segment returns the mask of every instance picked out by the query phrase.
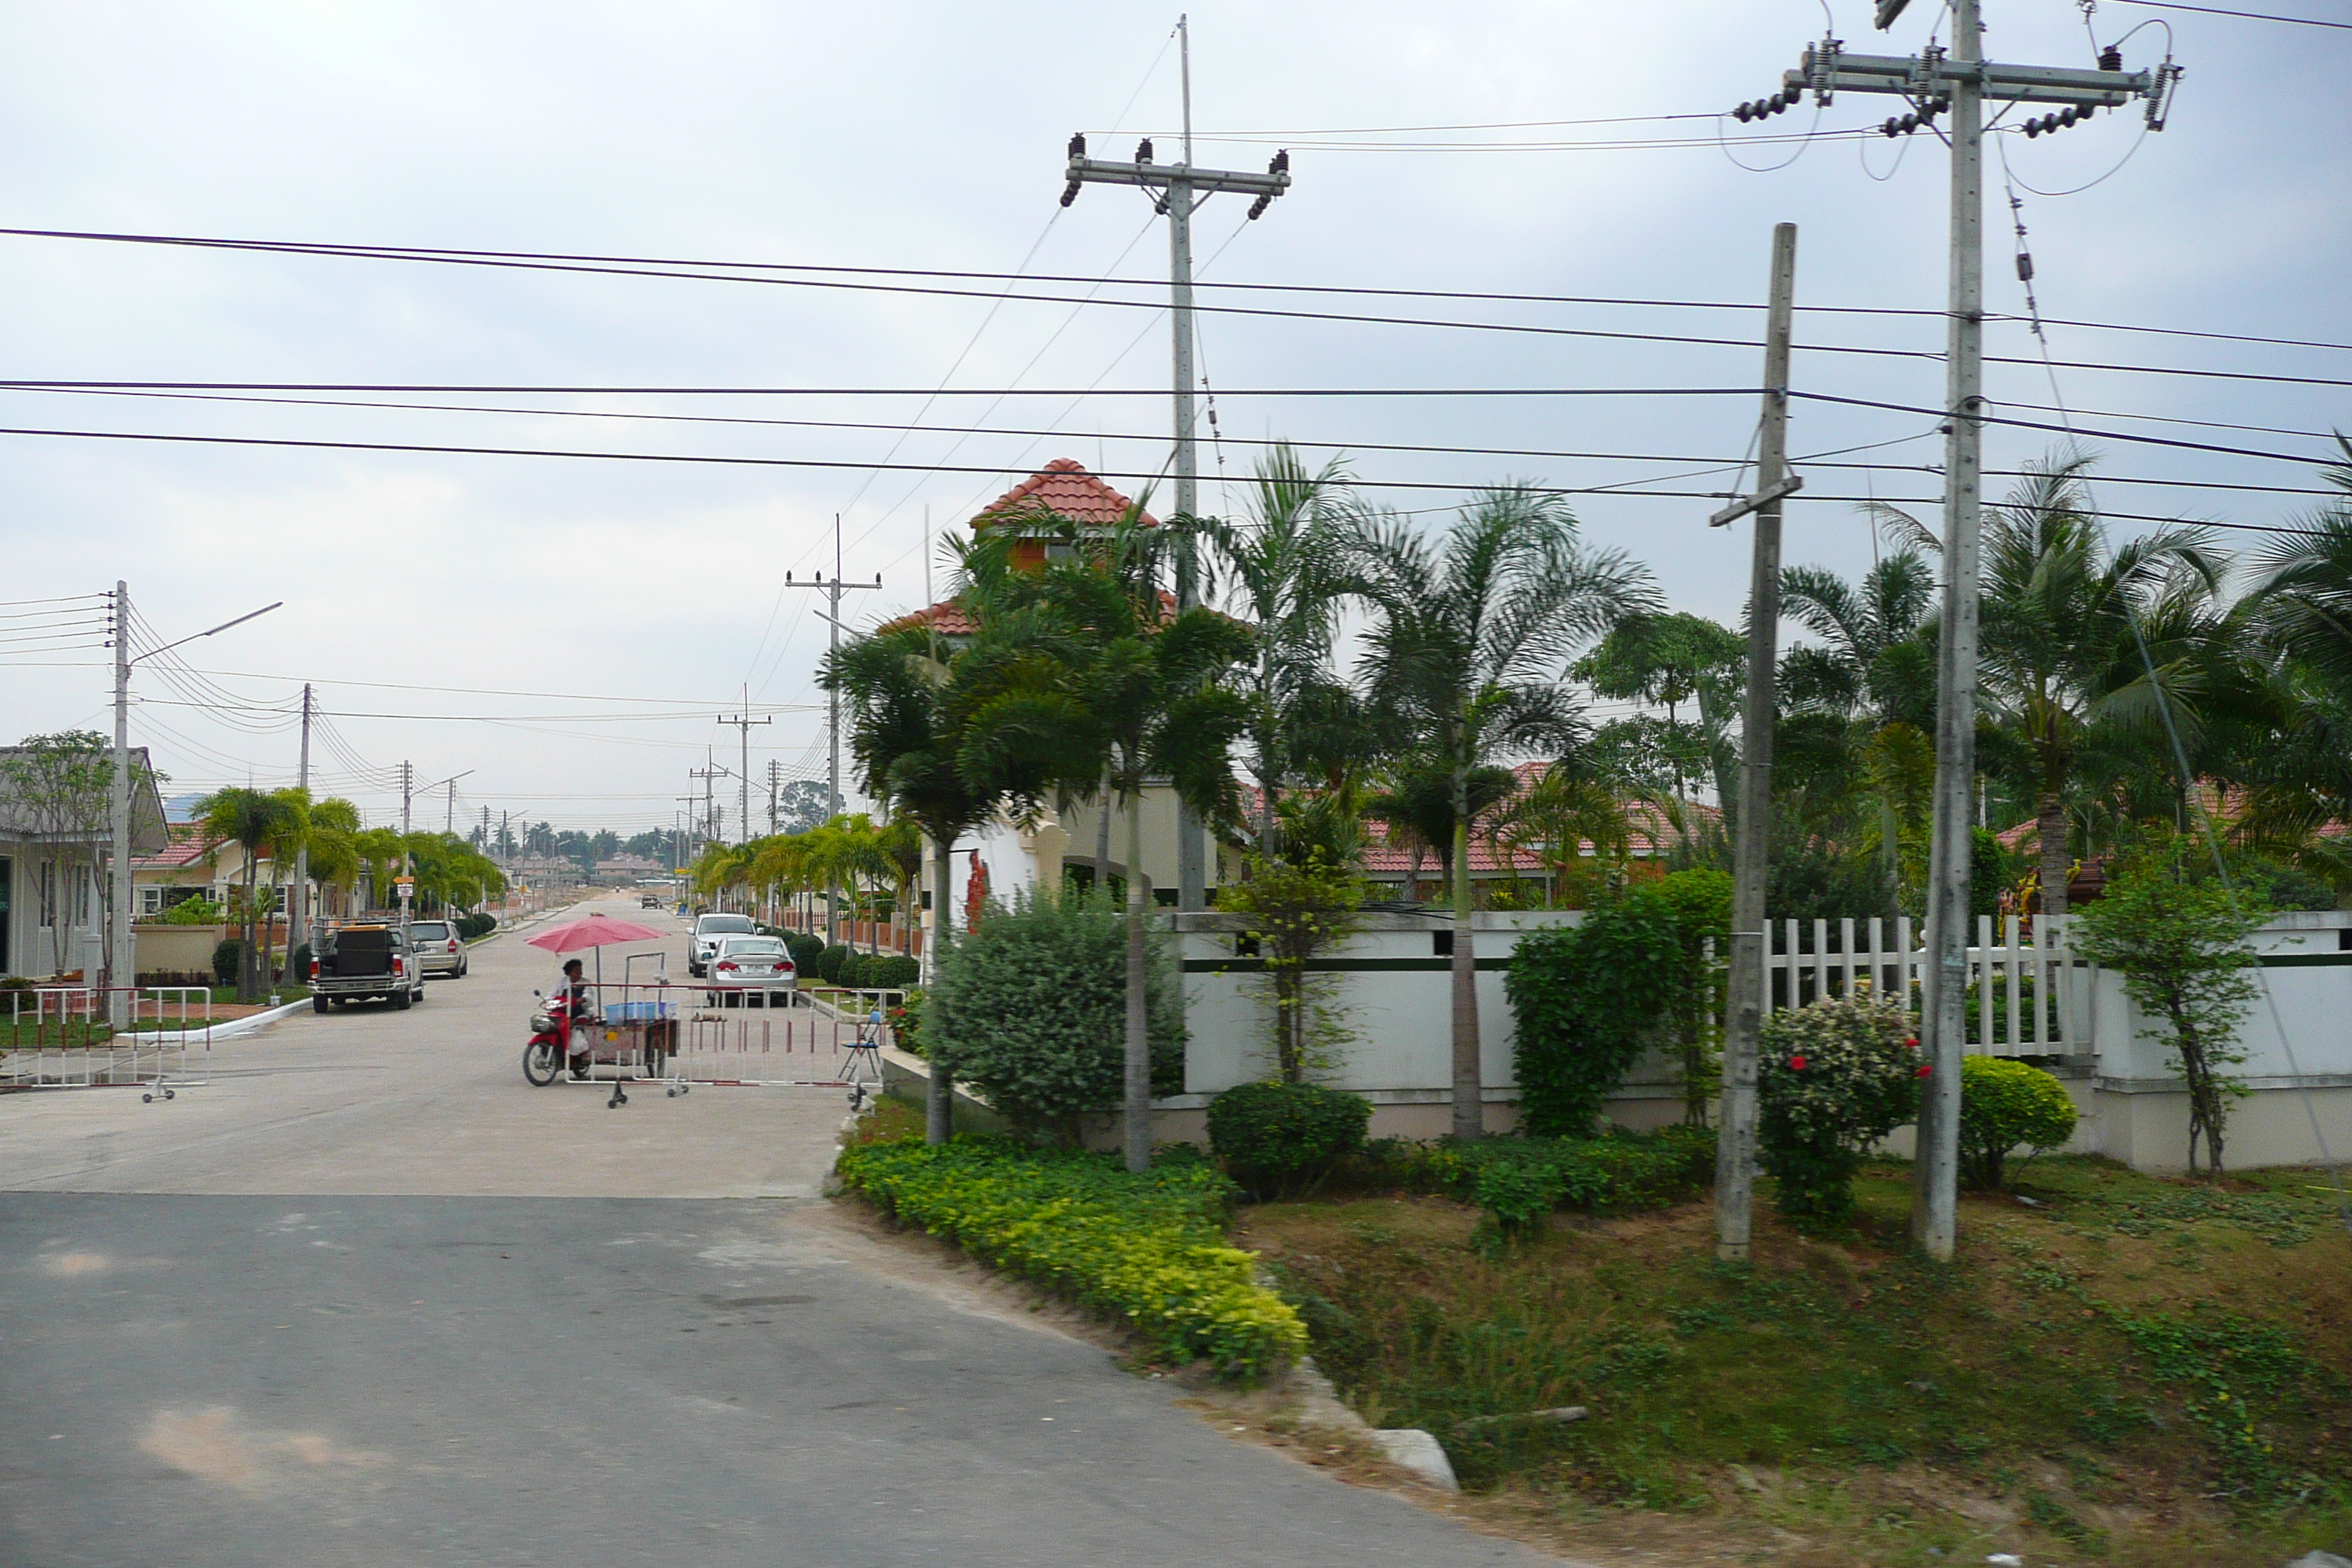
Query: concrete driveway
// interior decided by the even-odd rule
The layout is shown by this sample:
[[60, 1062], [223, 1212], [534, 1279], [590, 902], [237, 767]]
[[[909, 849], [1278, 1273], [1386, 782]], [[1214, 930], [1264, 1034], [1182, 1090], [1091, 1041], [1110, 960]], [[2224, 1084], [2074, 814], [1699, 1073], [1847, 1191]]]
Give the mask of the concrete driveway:
[[518, 1070], [530, 991], [555, 965], [510, 938], [477, 952], [469, 979], [436, 982], [418, 1009], [291, 1019], [221, 1055], [214, 1084], [150, 1106], [123, 1089], [0, 1098], [0, 1295], [12, 1308], [0, 1394], [0, 1563], [32, 1565], [617, 1564], [1330, 1564], [1537, 1563], [1539, 1556], [1226, 1438], [1102, 1352], [845, 1226], [813, 1193], [845, 1107], [839, 1090], [704, 1089], [680, 1100], [642, 1092], [618, 1111], [590, 1089], [527, 1088]]

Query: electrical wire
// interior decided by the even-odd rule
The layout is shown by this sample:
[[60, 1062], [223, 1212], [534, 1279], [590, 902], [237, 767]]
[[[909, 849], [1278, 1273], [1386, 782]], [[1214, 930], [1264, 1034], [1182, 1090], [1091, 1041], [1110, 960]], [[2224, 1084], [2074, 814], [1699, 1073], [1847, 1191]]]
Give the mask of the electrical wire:
[[[697, 277], [661, 269], [692, 268], [849, 277], [924, 278], [990, 282], [1023, 281], [1021, 274], [975, 270], [648, 258], [582, 253], [506, 251], [325, 242], [254, 240], [202, 237], [0, 227], [0, 236], [277, 253], [355, 259], [435, 261], [456, 265], [493, 266], [510, 261], [575, 263], [591, 271], [627, 267], [614, 276]], [[1496, 291], [1205, 279], [1196, 277], [1195, 289], [1467, 301], [1697, 310], [1764, 310], [1762, 301], [1680, 300], [1634, 297], [1580, 296]], [[2352, 352], [2352, 344], [2107, 322], [2051, 320], [2048, 324]], [[1111, 286], [1165, 290], [1166, 279], [1039, 274], [1025, 279], [1035, 283]], [[1797, 305], [1800, 313], [1941, 318], [1946, 312], [1921, 308]], [[835, 287], [827, 279], [804, 279], [810, 287]], [[993, 300], [992, 291], [973, 290], [967, 297]], [[1990, 315], [1988, 321], [2017, 321], [2022, 318]]]
[[2179, 3], [2175, 0], [2113, 0], [2117, 4], [2137, 5], [2155, 8], [2334, 29], [2352, 30], [2352, 23], [2243, 11]]

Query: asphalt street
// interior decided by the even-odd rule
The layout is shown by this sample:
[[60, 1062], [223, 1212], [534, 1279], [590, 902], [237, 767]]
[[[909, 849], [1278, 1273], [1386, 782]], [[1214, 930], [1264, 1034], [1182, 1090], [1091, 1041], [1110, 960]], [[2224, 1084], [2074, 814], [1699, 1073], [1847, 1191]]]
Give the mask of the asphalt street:
[[596, 1090], [527, 1088], [518, 1069], [530, 992], [554, 963], [512, 939], [478, 950], [469, 979], [436, 982], [415, 1010], [296, 1017], [220, 1056], [210, 1084], [151, 1105], [119, 1089], [0, 1098], [0, 1269], [12, 1337], [0, 1373], [0, 1563], [7, 1568], [318, 1564], [1200, 1564], [1535, 1563], [1547, 1559], [1226, 1436], [1157, 1383], [918, 1257], [865, 1237], [814, 1194], [845, 1109], [839, 1090], [705, 1089], [677, 1100], [642, 1091], [615, 1111]]

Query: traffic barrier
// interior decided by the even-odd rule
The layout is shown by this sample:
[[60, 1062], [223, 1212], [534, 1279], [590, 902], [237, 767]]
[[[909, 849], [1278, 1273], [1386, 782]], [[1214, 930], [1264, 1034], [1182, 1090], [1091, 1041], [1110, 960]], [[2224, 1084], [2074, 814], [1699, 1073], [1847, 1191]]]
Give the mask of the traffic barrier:
[[0, 1088], [24, 1089], [136, 1087], [144, 1101], [174, 1099], [178, 1089], [210, 1084], [213, 1017], [211, 989], [199, 986], [110, 987], [68, 984], [11, 994], [11, 1031], [0, 1056]]

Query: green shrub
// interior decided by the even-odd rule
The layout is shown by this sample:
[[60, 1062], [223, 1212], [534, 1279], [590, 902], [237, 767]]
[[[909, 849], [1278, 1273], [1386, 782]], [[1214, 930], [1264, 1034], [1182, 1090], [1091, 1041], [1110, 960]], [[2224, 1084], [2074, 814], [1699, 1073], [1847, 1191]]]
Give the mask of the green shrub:
[[926, 1056], [927, 1050], [922, 1035], [922, 1021], [926, 1005], [923, 992], [919, 989], [908, 987], [900, 1004], [887, 1008], [886, 1016], [894, 1047], [919, 1058]]
[[1899, 1002], [1862, 995], [1822, 999], [1801, 1008], [1776, 1013], [1765, 1025], [1759, 1044], [1759, 1083], [1761, 1104], [1758, 1137], [1760, 1162], [1778, 1181], [1777, 1209], [1800, 1228], [1836, 1228], [1853, 1210], [1852, 1180], [1864, 1153], [1889, 1131], [1916, 1119], [1921, 1080], [1929, 1070], [1920, 1056], [1915, 1022]]
[[867, 956], [853, 950], [843, 958], [835, 968], [833, 977], [835, 984], [845, 988], [857, 989], [867, 985], [866, 975], [868, 961]]
[[1313, 1084], [1256, 1082], [1229, 1088], [1213, 1099], [1206, 1116], [1210, 1144], [1230, 1175], [1254, 1194], [1262, 1196], [1305, 1187], [1328, 1173], [1336, 1163], [1362, 1150], [1372, 1107], [1362, 1097]]
[[1528, 931], [1522, 936], [1507, 973], [1506, 989], [1517, 1017], [1515, 1049], [1524, 1130], [1539, 1138], [1581, 1138], [1591, 1133], [1605, 1102], [1645, 1047], [1664, 1046], [1681, 1058], [1689, 1121], [1699, 1121], [1713, 1087], [1715, 1054], [1706, 1020], [1720, 982], [1702, 955], [1705, 937], [1723, 935], [1727, 924], [1729, 879], [1716, 872], [1690, 871], [1624, 889], [1588, 911], [1580, 925]]
[[1431, 1146], [1407, 1161], [1410, 1181], [1482, 1207], [1506, 1240], [1532, 1232], [1550, 1209], [1566, 1205], [1592, 1213], [1665, 1205], [1704, 1186], [1713, 1173], [1715, 1141], [1712, 1130], [1672, 1125], [1646, 1134], [1614, 1128], [1600, 1138], [1558, 1139], [1517, 1136]]
[[242, 938], [229, 938], [218, 943], [214, 950], [212, 963], [215, 976], [220, 984], [234, 984], [238, 983], [245, 945]]
[[869, 955], [865, 972], [866, 985], [877, 989], [904, 990], [915, 986], [920, 979], [920, 962], [913, 956], [902, 954]]
[[850, 950], [844, 944], [837, 943], [824, 947], [816, 962], [815, 968], [820, 980], [829, 984], [837, 984], [841, 967], [850, 956]]
[[[1126, 937], [1125, 920], [1104, 900], [1040, 899], [1023, 893], [1010, 910], [992, 910], [981, 927], [946, 949], [929, 993], [924, 1028], [933, 1058], [945, 1060], [1019, 1131], [1051, 1135], [1069, 1146], [1078, 1142], [1084, 1116], [1117, 1109], [1123, 1100]], [[1173, 1093], [1181, 1088], [1183, 1032], [1175, 973], [1163, 950], [1156, 948], [1147, 967], [1147, 1018], [1154, 1093]]]
[[173, 905], [160, 916], [160, 923], [198, 925], [221, 923], [226, 917], [220, 905], [200, 896], [188, 899]]
[[487, 935], [496, 929], [498, 923], [495, 917], [487, 913], [475, 913], [458, 916], [455, 923], [457, 935], [463, 941], [471, 941]]
[[2013, 1059], [1969, 1055], [1961, 1063], [1962, 1099], [1958, 1131], [1962, 1174], [1970, 1186], [1996, 1190], [2002, 1185], [2004, 1159], [2011, 1151], [2023, 1144], [2036, 1152], [2065, 1145], [2074, 1131], [2078, 1113], [2063, 1085], [2050, 1073]]
[[798, 974], [804, 976], [814, 974], [826, 945], [821, 938], [806, 933], [798, 933], [786, 938], [786, 946]]
[[1289, 1305], [1255, 1282], [1255, 1254], [1226, 1246], [1223, 1230], [1235, 1193], [1227, 1179], [1199, 1160], [1164, 1158], [1141, 1175], [1127, 1173], [1113, 1156], [1042, 1152], [1007, 1140], [962, 1137], [933, 1148], [908, 1139], [845, 1148], [836, 1168], [844, 1184], [865, 1194], [894, 1218], [950, 1239], [996, 1267], [1041, 1281], [1087, 1308], [1123, 1318], [1170, 1359], [1207, 1361], [1223, 1377], [1254, 1379], [1274, 1374], [1306, 1350], [1306, 1331]]

